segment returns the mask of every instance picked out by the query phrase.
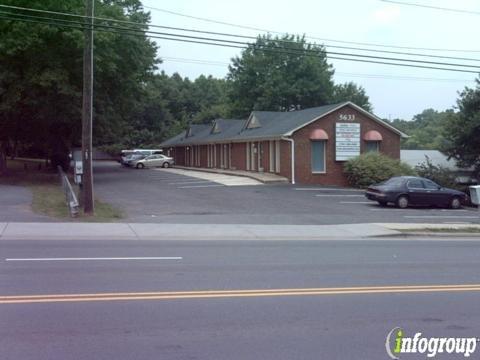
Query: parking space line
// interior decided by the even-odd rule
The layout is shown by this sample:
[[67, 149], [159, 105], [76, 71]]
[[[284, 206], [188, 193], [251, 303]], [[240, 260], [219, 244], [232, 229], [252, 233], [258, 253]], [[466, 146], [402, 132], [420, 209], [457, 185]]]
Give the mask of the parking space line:
[[480, 217], [474, 216], [465, 216], [447, 215], [424, 215], [410, 216], [406, 216], [405, 214], [404, 218], [452, 218], [471, 219], [476, 219]]
[[364, 195], [362, 194], [357, 194], [359, 195], [353, 194], [317, 194], [314, 196], [319, 197], [364, 197]]
[[177, 187], [180, 189], [194, 188], [198, 188], [215, 187], [225, 187], [225, 185], [220, 184], [217, 184], [213, 185], [197, 185], [187, 186], [183, 186]]
[[341, 204], [370, 204], [375, 205], [371, 202], [365, 201], [340, 201]]
[[295, 191], [340, 191], [359, 192], [364, 192], [363, 190], [353, 189], [349, 189], [331, 188], [294, 188]]
[[95, 257], [91, 258], [83, 257], [73, 258], [69, 257], [49, 258], [6, 258], [5, 261], [14, 261], [18, 262], [33, 261], [104, 261], [127, 260], [182, 260], [183, 257], [174, 256], [176, 257]]
[[402, 211], [406, 212], [419, 211], [427, 212], [431, 213], [440, 212], [443, 214], [448, 211], [456, 213], [459, 212], [470, 212], [470, 210], [452, 209], [406, 209], [390, 208], [392, 207], [387, 208], [383, 207], [384, 208], [370, 209], [368, 210], [373, 211], [386, 211], [384, 210], [393, 211]]

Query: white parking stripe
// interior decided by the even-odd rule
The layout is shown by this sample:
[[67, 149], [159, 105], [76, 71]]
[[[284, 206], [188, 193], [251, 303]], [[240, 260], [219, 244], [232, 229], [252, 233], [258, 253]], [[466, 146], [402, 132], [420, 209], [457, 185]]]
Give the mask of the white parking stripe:
[[456, 209], [458, 210], [448, 209], [423, 209], [419, 210], [411, 209], [404, 209], [394, 208], [388, 207], [390, 208], [386, 208], [368, 209], [371, 211], [385, 211], [386, 209], [389, 211], [400, 211], [409, 212], [416, 211], [431, 212], [429, 213], [435, 212], [439, 212], [443, 213], [448, 211], [456, 213], [461, 212], [470, 212], [470, 210]]
[[217, 185], [197, 185], [187, 186], [183, 186], [177, 187], [180, 189], [194, 188], [198, 188], [215, 187], [225, 187], [225, 185], [219, 184]]
[[363, 201], [340, 201], [341, 204], [372, 204], [373, 206], [373, 202]]
[[480, 217], [474, 216], [467, 216], [443, 215], [433, 215], [425, 216], [420, 215], [416, 216], [402, 216], [405, 218], [452, 218], [471, 219], [475, 219], [479, 218], [480, 220]]
[[182, 260], [182, 257], [106, 257], [84, 258], [70, 258], [64, 257], [66, 258], [6, 258], [5, 261], [99, 261], [120, 260]]
[[354, 189], [330, 188], [294, 188], [295, 191], [340, 191], [359, 192], [365, 192], [362, 190]]
[[408, 209], [401, 209], [391, 208], [381, 207], [383, 208], [369, 209], [369, 211], [384, 211], [382, 212], [389, 211], [389, 212], [392, 211], [398, 211], [396, 212], [403, 211], [407, 212], [410, 210]]
[[319, 197], [364, 197], [364, 195], [362, 194], [357, 195], [353, 194], [317, 194], [314, 196]]

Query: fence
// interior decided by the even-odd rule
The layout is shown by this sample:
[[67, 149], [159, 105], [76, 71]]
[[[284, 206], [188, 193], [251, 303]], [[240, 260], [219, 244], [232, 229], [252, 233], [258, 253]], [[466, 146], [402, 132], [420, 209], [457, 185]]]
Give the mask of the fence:
[[65, 195], [66, 202], [69, 209], [70, 215], [75, 218], [78, 214], [79, 210], [79, 203], [76, 195], [73, 189], [67, 176], [59, 165], [58, 168], [60, 179]]

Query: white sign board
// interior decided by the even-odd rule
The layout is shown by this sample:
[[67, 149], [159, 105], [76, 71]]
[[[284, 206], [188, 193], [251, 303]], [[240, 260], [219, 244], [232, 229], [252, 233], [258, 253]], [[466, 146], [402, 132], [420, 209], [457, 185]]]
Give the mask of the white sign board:
[[357, 156], [360, 155], [360, 123], [336, 123], [336, 161], [345, 161]]

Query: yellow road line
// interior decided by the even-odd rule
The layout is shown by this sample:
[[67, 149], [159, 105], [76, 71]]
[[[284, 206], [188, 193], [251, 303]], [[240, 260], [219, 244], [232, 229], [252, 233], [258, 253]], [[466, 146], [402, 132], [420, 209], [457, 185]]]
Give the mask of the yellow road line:
[[20, 295], [0, 296], [0, 304], [39, 303], [62, 302], [79, 302], [133, 300], [161, 300], [184, 299], [219, 298], [254, 297], [281, 296], [308, 296], [331, 295], [360, 294], [414, 293], [439, 292], [467, 292], [480, 291], [480, 284], [466, 284], [462, 285], [430, 285], [398, 286], [351, 287], [320, 288], [276, 289], [238, 290], [217, 290], [195, 291], [157, 292], [100, 293], [92, 294], [55, 294], [33, 295]]

